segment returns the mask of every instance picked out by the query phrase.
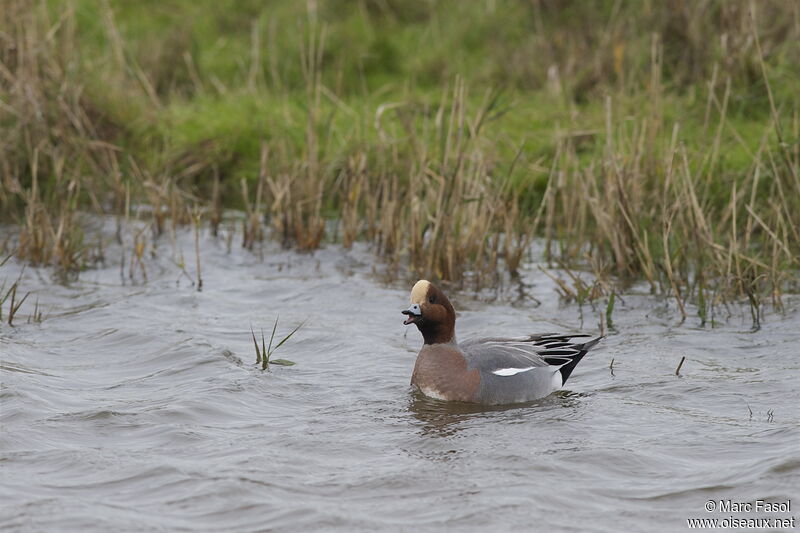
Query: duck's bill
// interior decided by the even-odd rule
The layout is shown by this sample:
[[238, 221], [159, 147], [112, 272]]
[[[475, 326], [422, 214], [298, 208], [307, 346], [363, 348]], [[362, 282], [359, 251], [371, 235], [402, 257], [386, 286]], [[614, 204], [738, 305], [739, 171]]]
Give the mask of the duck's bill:
[[415, 315], [410, 315], [403, 323], [404, 325], [408, 325], [416, 323], [418, 317], [414, 316]]
[[416, 323], [417, 321], [421, 319], [421, 314], [418, 309], [418, 306], [411, 306], [413, 307], [402, 311], [402, 314], [406, 315], [409, 317], [404, 321], [404, 325], [408, 325]]

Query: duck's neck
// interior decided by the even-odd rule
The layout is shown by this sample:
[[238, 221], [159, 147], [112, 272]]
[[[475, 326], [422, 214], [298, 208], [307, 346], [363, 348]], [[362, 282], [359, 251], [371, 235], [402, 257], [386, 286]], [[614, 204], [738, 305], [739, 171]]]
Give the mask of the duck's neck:
[[424, 342], [426, 344], [456, 344], [456, 338], [454, 328], [443, 324], [440, 324], [432, 327], [426, 327], [424, 326], [419, 328], [423, 336]]

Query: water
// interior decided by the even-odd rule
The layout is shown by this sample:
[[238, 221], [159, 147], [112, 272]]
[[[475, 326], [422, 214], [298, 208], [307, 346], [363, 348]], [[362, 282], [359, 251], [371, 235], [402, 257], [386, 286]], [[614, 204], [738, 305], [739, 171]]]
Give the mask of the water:
[[[202, 243], [203, 292], [197, 292], [170, 259], [182, 250], [192, 277], [193, 240], [188, 232], [171, 245], [165, 237], [147, 264], [148, 281], [121, 279], [118, 263], [90, 270], [68, 285], [52, 281], [49, 269], [25, 268], [20, 285], [38, 296], [47, 318], [40, 324], [25, 323], [33, 303], [25, 302], [15, 328], [0, 328], [2, 375], [0, 452], [0, 527], [4, 531], [124, 531], [401, 530], [684, 531], [687, 518], [791, 517], [800, 505], [800, 313], [797, 299], [789, 300], [786, 314], [768, 314], [761, 330], [753, 333], [748, 310], [738, 309], [715, 329], [701, 329], [693, 318], [680, 326], [673, 305], [632, 292], [616, 303], [615, 332], [579, 364], [565, 390], [533, 404], [501, 408], [484, 408], [426, 400], [410, 391], [409, 381], [421, 336], [401, 324], [411, 284], [381, 284], [366, 250], [344, 251], [334, 245], [308, 256], [266, 247], [262, 257], [204, 236]], [[582, 325], [578, 307], [560, 305], [551, 281], [531, 266], [524, 275], [527, 297], [510, 285], [494, 303], [466, 294], [453, 294], [459, 336], [577, 330]], [[277, 315], [279, 337], [304, 320], [308, 323], [274, 355], [296, 361], [297, 366], [256, 368], [249, 327], [269, 333]], [[707, 500], [793, 501], [789, 513], [706, 512]], [[12, 261], [0, 269], [0, 279], [15, 280], [22, 266]], [[597, 311], [583, 309], [584, 329], [594, 333]], [[682, 355], [687, 357], [679, 377], [673, 373]]]

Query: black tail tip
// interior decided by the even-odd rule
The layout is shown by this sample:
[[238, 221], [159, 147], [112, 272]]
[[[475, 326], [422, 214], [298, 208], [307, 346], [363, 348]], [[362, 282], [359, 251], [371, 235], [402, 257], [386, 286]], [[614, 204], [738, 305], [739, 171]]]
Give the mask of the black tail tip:
[[574, 369], [586, 354], [591, 349], [601, 341], [605, 337], [601, 335], [579, 346], [579, 353], [572, 357], [570, 361], [559, 369], [562, 375], [562, 385], [565, 384]]

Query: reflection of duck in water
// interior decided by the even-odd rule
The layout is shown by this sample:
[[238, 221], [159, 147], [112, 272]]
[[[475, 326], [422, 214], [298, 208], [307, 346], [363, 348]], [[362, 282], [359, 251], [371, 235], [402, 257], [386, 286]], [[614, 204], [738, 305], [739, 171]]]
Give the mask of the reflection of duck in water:
[[575, 416], [584, 394], [566, 391], [560, 391], [547, 397], [523, 403], [503, 405], [491, 405], [446, 401], [429, 398], [416, 390], [409, 398], [408, 409], [414, 418], [423, 423], [421, 434], [441, 437], [451, 437], [466, 427], [466, 423], [477, 419], [506, 420], [518, 420], [520, 416], [534, 416], [539, 420], [558, 420]]
[[573, 338], [589, 335], [540, 334], [514, 338], [477, 338], [458, 344], [455, 337], [455, 311], [449, 300], [436, 286], [424, 279], [414, 285], [411, 295], [411, 306], [402, 312], [409, 317], [404, 323], [416, 325], [422, 334], [425, 342], [417, 357], [411, 383], [425, 395], [436, 399], [494, 405], [521, 403], [544, 397], [562, 387], [582, 357], [599, 341], [601, 336], [584, 343], [571, 342]]

